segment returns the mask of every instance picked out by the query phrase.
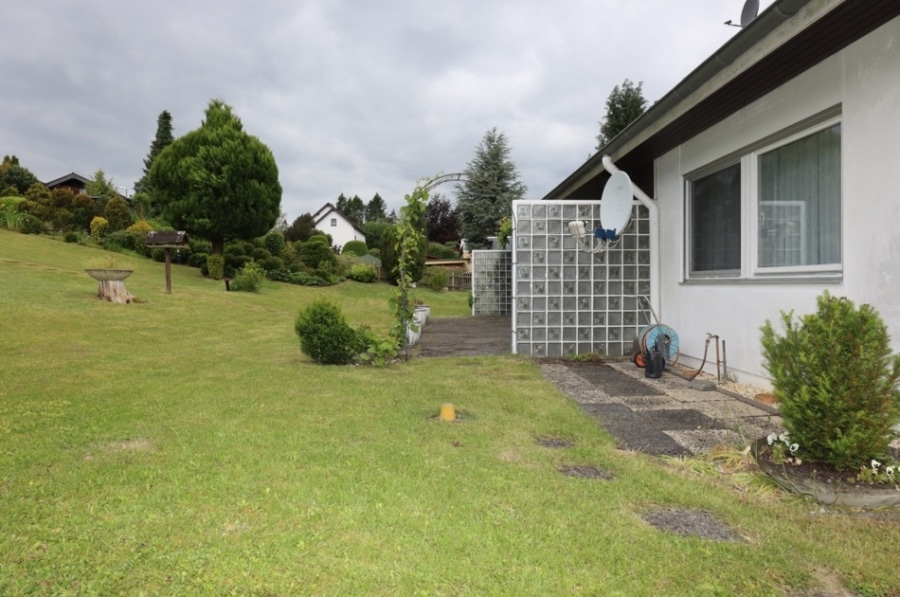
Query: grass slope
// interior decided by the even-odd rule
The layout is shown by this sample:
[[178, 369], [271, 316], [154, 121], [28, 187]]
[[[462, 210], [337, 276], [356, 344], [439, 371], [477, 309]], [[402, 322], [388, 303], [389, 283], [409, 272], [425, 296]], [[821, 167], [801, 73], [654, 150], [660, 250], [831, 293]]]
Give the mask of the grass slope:
[[[328, 595], [772, 595], [833, 581], [868, 595], [900, 594], [900, 534], [896, 521], [823, 514], [800, 500], [769, 500], [661, 466], [657, 460], [616, 451], [606, 435], [540, 375], [533, 363], [516, 357], [421, 359], [389, 368], [315, 366], [300, 353], [292, 325], [298, 309], [321, 295], [340, 303], [349, 320], [383, 330], [389, 325], [389, 286], [348, 283], [323, 290], [268, 283], [258, 295], [228, 292], [193, 269], [173, 267], [173, 295], [164, 295], [163, 265], [141, 260], [126, 285], [142, 302], [121, 307], [97, 300], [95, 283], [81, 270], [97, 250], [0, 231], [0, 594]], [[640, 519], [645, 510], [672, 507], [708, 510], [747, 538], [744, 542], [723, 543], [659, 532]], [[437, 317], [467, 313], [465, 294], [423, 292]], [[613, 481], [577, 479], [556, 472], [564, 464], [590, 464], [614, 473]], [[464, 415], [456, 424], [434, 420], [441, 402], [454, 402]], [[572, 448], [552, 451], [537, 444], [535, 436], [557, 436], [575, 442]]]

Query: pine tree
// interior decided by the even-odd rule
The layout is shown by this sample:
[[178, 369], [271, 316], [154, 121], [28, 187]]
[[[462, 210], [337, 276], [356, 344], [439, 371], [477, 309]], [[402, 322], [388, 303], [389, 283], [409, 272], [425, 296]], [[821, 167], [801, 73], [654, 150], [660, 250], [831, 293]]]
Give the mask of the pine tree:
[[601, 123], [600, 132], [597, 136], [597, 150], [599, 150], [645, 111], [647, 102], [642, 93], [642, 81], [635, 86], [630, 80], [626, 79], [621, 86], [616, 85], [606, 101], [606, 115]]
[[505, 135], [497, 131], [496, 127], [486, 132], [472, 160], [467, 165], [464, 182], [457, 185], [457, 212], [460, 222], [462, 235], [471, 247], [478, 248], [487, 245], [487, 237], [495, 235], [503, 218], [511, 216], [512, 202], [523, 197], [527, 189], [520, 181], [516, 167], [509, 157], [510, 152]]
[[387, 216], [386, 211], [386, 204], [379, 194], [376, 192], [372, 199], [366, 204], [365, 213], [365, 222], [371, 222], [386, 219]]
[[150, 193], [150, 189], [148, 185], [148, 178], [153, 162], [162, 150], [174, 141], [172, 122], [172, 116], [168, 111], [164, 110], [158, 115], [156, 135], [152, 143], [148, 154], [144, 161], [143, 175], [139, 181], [135, 183], [135, 193]]

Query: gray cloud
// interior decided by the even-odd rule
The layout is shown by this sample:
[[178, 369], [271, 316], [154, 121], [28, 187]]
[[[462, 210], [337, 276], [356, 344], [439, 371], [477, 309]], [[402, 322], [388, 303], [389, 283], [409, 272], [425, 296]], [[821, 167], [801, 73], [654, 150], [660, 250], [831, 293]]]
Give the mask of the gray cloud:
[[513, 158], [531, 197], [539, 198], [584, 161], [592, 151], [608, 92], [626, 78], [643, 82], [646, 99], [657, 100], [737, 31], [721, 23], [740, 16], [741, 0], [644, 0], [640, 2], [569, 0], [553, 3], [530, 0], [460, 0], [419, 3], [408, 0], [272, 0], [262, 3], [198, 0], [128, 3], [109, 0], [34, 1], [3, 9], [4, 35], [0, 36], [0, 154], [17, 154], [23, 164], [45, 181], [75, 170], [88, 177], [101, 168], [120, 186], [130, 188], [139, 177], [162, 109], [172, 112], [176, 136], [198, 127], [208, 100], [219, 97], [233, 106], [248, 131], [270, 146], [278, 162], [284, 194], [282, 208], [290, 221], [343, 193], [368, 200], [377, 192], [395, 209], [420, 177], [463, 170], [486, 130], [495, 126], [506, 134]]

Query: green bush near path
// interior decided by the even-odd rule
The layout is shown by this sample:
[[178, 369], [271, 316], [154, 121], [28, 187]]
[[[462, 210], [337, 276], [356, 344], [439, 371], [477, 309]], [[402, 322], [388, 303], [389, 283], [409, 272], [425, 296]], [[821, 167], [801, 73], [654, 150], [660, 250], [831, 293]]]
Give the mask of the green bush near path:
[[[164, 265], [140, 259], [125, 285], [140, 302], [118, 306], [96, 299], [96, 283], [82, 271], [96, 249], [0, 229], [0, 595], [751, 595], [816, 594], [827, 587], [870, 596], [900, 594], [900, 521], [895, 512], [853, 513], [738, 490], [717, 476], [693, 476], [653, 458], [617, 450], [608, 436], [569, 399], [543, 378], [534, 362], [518, 357], [416, 359], [393, 367], [317, 366], [300, 351], [292, 324], [299, 310], [322, 298], [338, 305], [351, 326], [368, 325], [381, 336], [391, 327], [391, 285], [348, 283], [319, 288], [268, 282], [257, 293], [231, 292], [188, 266], [172, 265], [172, 295], [165, 294]], [[722, 542], [658, 531], [640, 515], [669, 507], [709, 512], [744, 539]], [[435, 317], [466, 316], [466, 293], [418, 290]], [[557, 471], [566, 465], [592, 465], [610, 473], [613, 480], [572, 478]], [[453, 402], [462, 416], [456, 423], [441, 422], [436, 417], [443, 402]], [[537, 437], [566, 438], [571, 448], [547, 449]]]

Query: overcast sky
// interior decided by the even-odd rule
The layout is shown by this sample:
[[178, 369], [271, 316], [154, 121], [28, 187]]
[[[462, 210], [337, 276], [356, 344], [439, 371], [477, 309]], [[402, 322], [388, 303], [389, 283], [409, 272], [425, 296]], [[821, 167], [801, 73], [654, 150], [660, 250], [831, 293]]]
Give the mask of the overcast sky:
[[[218, 97], [232, 106], [247, 130], [274, 151], [283, 190], [282, 209], [290, 223], [302, 213], [313, 212], [342, 193], [368, 201], [377, 191], [394, 210], [421, 177], [464, 170], [486, 131], [494, 127], [505, 134], [529, 198], [540, 199], [591, 155], [610, 90], [627, 78], [643, 84], [644, 97], [651, 103], [659, 99], [739, 30], [722, 23], [740, 19], [743, 0], [378, 0], [163, 0], [135, 3], [119, 0], [0, 0], [0, 155], [13, 154], [41, 180], [48, 181], [73, 171], [90, 178], [99, 168], [131, 195], [156, 131], [157, 117], [163, 109], [172, 113], [175, 137], [199, 127], [209, 100]], [[455, 201], [453, 184], [436, 190]], [[762, 0], [761, 12], [773, 2]]]

